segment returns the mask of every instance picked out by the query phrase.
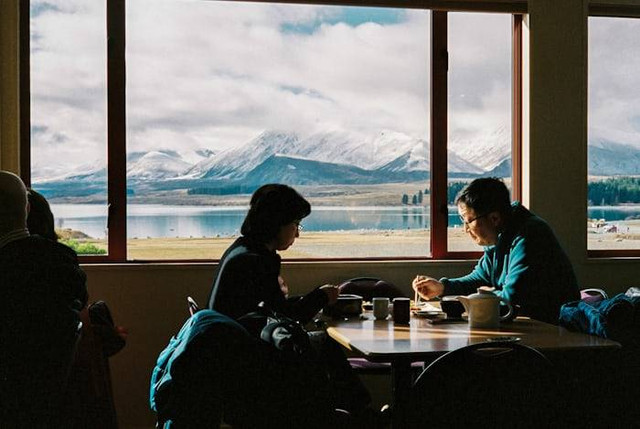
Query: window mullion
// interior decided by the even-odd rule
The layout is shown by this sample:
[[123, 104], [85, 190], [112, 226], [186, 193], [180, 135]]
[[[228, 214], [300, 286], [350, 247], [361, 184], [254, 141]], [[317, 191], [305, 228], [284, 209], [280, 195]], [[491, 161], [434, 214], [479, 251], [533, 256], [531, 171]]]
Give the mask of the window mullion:
[[522, 50], [522, 15], [513, 15], [512, 43], [512, 158], [512, 199], [522, 202], [522, 127], [523, 123], [522, 118]]
[[447, 227], [448, 219], [447, 196], [447, 130], [448, 126], [447, 105], [447, 98], [448, 90], [447, 83], [448, 61], [447, 34], [447, 12], [432, 11], [431, 38], [431, 133], [430, 137], [431, 175], [431, 244], [432, 256], [435, 260], [447, 256]]
[[126, 261], [126, 135], [125, 60], [125, 0], [107, 0], [107, 147], [108, 199], [108, 260], [116, 262]]

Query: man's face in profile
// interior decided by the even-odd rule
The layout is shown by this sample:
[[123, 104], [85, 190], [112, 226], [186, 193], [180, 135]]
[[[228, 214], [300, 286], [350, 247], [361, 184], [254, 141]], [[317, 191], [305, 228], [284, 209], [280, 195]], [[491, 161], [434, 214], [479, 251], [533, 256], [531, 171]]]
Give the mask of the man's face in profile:
[[476, 211], [461, 202], [458, 206], [458, 212], [462, 222], [464, 230], [476, 244], [483, 246], [488, 246], [496, 244], [497, 240], [499, 227], [502, 223], [499, 212], [481, 213], [476, 213]]

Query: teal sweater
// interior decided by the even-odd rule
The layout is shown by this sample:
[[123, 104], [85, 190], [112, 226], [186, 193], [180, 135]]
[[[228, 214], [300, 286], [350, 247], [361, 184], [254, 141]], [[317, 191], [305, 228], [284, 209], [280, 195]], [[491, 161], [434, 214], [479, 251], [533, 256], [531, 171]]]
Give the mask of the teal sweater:
[[465, 295], [474, 293], [479, 286], [495, 286], [497, 295], [521, 307], [519, 313], [541, 321], [557, 324], [561, 304], [580, 299], [579, 289], [571, 263], [548, 224], [517, 202], [512, 204], [512, 211], [504, 230], [499, 234], [496, 245], [485, 247], [484, 254], [471, 273], [463, 277], [451, 279], [445, 278], [440, 280], [444, 286], [444, 295]]

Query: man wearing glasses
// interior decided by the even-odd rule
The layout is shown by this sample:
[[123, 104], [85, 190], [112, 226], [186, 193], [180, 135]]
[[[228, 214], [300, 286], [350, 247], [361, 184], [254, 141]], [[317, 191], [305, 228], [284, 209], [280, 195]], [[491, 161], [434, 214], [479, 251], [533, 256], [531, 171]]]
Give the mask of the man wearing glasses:
[[494, 293], [520, 307], [520, 314], [542, 321], [557, 324], [561, 304], [579, 299], [579, 290], [572, 266], [551, 228], [544, 220], [530, 212], [518, 202], [511, 203], [508, 189], [499, 178], [480, 178], [473, 181], [459, 193], [456, 199], [459, 214], [465, 231], [475, 243], [485, 247], [484, 254], [470, 274], [459, 278], [443, 278], [439, 280], [426, 276], [417, 276], [413, 282], [413, 289], [426, 299], [442, 295], [465, 295], [474, 293], [479, 286], [495, 287]]

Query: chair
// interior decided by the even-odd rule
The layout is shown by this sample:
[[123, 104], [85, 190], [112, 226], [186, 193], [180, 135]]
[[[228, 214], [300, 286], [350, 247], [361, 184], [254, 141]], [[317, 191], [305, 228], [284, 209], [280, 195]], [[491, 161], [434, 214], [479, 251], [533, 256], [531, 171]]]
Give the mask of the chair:
[[89, 314], [88, 308], [85, 307], [80, 314], [83, 325], [82, 330], [82, 338], [79, 343], [75, 361], [72, 367], [66, 392], [67, 404], [65, 411], [65, 427], [72, 428], [114, 429], [118, 427], [115, 405], [113, 395], [109, 363], [101, 337], [97, 334]]
[[513, 342], [498, 343], [481, 343], [468, 346], [450, 352], [433, 361], [417, 379], [409, 396], [411, 400], [407, 407], [408, 422], [412, 427], [427, 426], [431, 428], [485, 427], [489, 428], [504, 427], [520, 427], [535, 428], [555, 426], [557, 422], [556, 412], [560, 398], [555, 370], [547, 358], [535, 349]]
[[187, 303], [189, 312], [192, 317], [196, 312], [200, 311], [200, 307], [199, 306], [194, 299], [190, 296], [188, 296], [187, 299]]
[[364, 301], [371, 301], [373, 297], [386, 297], [392, 299], [398, 297], [407, 297], [397, 286], [375, 277], [360, 277], [347, 280], [339, 285], [339, 294], [353, 294], [362, 296]]

